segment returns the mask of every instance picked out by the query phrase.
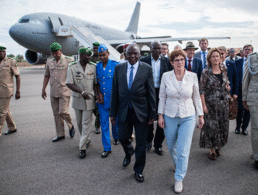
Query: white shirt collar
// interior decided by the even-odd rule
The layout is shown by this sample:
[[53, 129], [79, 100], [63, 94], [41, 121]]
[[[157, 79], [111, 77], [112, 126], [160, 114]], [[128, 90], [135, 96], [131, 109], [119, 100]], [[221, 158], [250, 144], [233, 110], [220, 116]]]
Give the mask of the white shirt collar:
[[[138, 61], [134, 64], [133, 64], [133, 66], [138, 67], [139, 63], [139, 61]], [[129, 63], [129, 60], [128, 63], [129, 68], [131, 65], [132, 67], [132, 64]], [[130, 66], [129, 66], [129, 65], [130, 65]]]

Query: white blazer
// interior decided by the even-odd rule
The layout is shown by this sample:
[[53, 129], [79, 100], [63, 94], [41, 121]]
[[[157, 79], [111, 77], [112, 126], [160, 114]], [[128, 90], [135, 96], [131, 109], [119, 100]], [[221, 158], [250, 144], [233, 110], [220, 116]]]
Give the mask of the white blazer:
[[203, 115], [203, 110], [199, 90], [197, 74], [189, 71], [185, 70], [185, 74], [183, 78], [181, 86], [179, 86], [176, 77], [174, 70], [163, 74], [161, 81], [159, 96], [160, 100], [159, 99], [158, 114], [164, 114], [170, 117], [175, 117], [179, 111], [179, 117], [182, 118], [188, 117], [197, 114], [197, 116]]

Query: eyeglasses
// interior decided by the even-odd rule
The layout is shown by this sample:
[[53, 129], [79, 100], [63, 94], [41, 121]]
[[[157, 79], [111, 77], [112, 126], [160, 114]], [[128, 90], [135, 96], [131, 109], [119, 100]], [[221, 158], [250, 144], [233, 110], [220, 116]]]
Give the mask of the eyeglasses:
[[184, 62], [186, 60], [183, 58], [179, 59], [175, 59], [174, 61], [175, 63]]

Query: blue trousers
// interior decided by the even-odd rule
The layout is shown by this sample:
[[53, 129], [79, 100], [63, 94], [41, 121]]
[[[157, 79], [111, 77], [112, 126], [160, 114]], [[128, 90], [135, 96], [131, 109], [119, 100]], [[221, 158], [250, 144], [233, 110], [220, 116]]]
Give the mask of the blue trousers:
[[164, 132], [168, 149], [175, 165], [176, 165], [175, 178], [175, 180], [179, 181], [183, 181], [187, 171], [189, 156], [191, 145], [194, 130], [196, 121], [195, 119], [196, 119], [195, 115], [189, 117], [183, 118], [178, 117], [172, 118], [165, 115], [164, 116], [165, 125]]
[[[100, 117], [101, 128], [102, 138], [102, 142], [104, 149], [104, 151], [111, 151], [111, 142], [110, 138], [109, 121], [109, 109], [105, 109], [103, 104], [99, 104], [98, 106]], [[112, 125], [112, 134], [114, 139], [118, 139], [118, 132], [117, 121], [115, 126]]]

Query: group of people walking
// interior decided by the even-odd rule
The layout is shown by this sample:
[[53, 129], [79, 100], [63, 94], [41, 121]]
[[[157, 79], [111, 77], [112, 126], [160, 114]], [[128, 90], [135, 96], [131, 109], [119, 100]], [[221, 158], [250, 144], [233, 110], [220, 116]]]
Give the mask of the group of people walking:
[[[242, 134], [247, 135], [247, 128], [251, 111], [252, 129], [252, 139], [253, 155], [255, 159], [255, 165], [258, 169], [258, 132], [257, 128], [258, 94], [257, 86], [258, 80], [258, 53], [250, 54], [254, 50], [250, 44], [243, 47], [248, 50], [244, 59], [238, 59], [236, 63], [226, 59], [226, 48], [222, 46], [218, 48], [213, 48], [208, 51], [208, 40], [204, 38], [199, 41], [201, 51], [195, 54], [196, 48], [192, 42], [188, 42], [185, 49], [176, 49], [169, 54], [167, 44], [162, 44], [156, 41], [151, 44], [151, 55], [140, 58], [140, 48], [134, 43], [124, 47], [124, 59], [120, 63], [109, 59], [109, 51], [105, 44], [93, 43], [93, 51], [89, 48], [79, 48], [80, 61], [75, 62], [70, 58], [63, 55], [61, 45], [57, 43], [51, 44], [50, 49], [53, 57], [47, 60], [42, 92], [42, 98], [47, 98], [46, 87], [50, 81], [50, 95], [56, 128], [56, 137], [51, 141], [56, 142], [65, 138], [64, 121], [68, 124], [70, 138], [74, 137], [75, 129], [69, 113], [70, 96], [72, 96], [72, 108], [74, 109], [78, 128], [80, 133], [79, 158], [86, 158], [86, 150], [91, 142], [90, 135], [93, 112], [96, 116], [96, 134], [101, 126], [102, 140], [104, 150], [101, 155], [102, 159], [108, 157], [111, 153], [110, 125], [109, 118], [111, 122], [112, 134], [115, 146], [121, 143], [125, 154], [122, 166], [126, 167], [130, 164], [132, 156], [135, 152], [135, 162], [134, 167], [135, 177], [138, 182], [144, 182], [143, 172], [146, 160], [146, 152], [151, 150], [153, 140], [155, 152], [159, 155], [163, 155], [162, 144], [165, 139], [174, 164], [175, 174], [175, 182], [174, 191], [179, 194], [183, 189], [183, 180], [186, 175], [193, 133], [198, 120], [198, 128], [201, 128], [199, 147], [209, 148], [209, 159], [214, 160], [221, 155], [221, 148], [228, 142], [229, 128], [229, 108], [228, 99], [230, 94], [238, 103], [237, 127], [235, 131], [238, 135], [242, 124]], [[0, 47], [1, 74], [6, 75], [2, 72], [7, 70], [11, 81], [13, 75], [17, 78], [16, 98], [19, 99], [19, 70], [12, 60], [5, 57], [5, 47]], [[6, 102], [0, 109], [0, 133], [4, 122], [10, 115], [9, 106], [10, 98], [13, 93], [13, 83], [8, 97], [4, 101], [2, 90], [7, 90], [1, 75], [0, 80], [0, 102]], [[15, 132], [17, 128], [10, 125], [7, 134]], [[132, 147], [132, 136], [134, 132], [136, 145]], [[154, 120], [158, 123], [154, 136]], [[97, 65], [91, 61], [92, 56]], [[7, 64], [8, 60], [13, 63]]]

